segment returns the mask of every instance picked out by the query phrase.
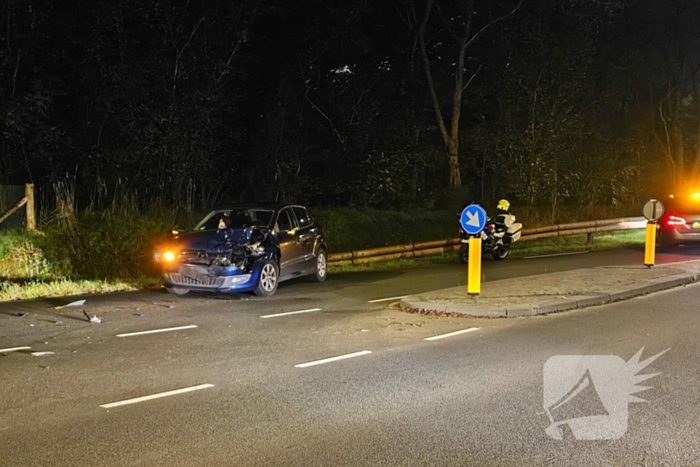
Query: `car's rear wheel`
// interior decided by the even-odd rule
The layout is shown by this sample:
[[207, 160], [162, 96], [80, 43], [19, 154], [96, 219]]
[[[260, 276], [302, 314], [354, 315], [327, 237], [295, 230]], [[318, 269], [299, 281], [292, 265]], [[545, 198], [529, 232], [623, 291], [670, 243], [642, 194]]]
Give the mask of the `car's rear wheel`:
[[277, 263], [273, 260], [269, 260], [264, 263], [262, 267], [258, 284], [254, 292], [257, 296], [264, 297], [270, 297], [276, 292], [279, 280], [279, 277]]
[[322, 282], [326, 280], [327, 274], [327, 269], [328, 265], [327, 258], [327, 252], [323, 249], [319, 249], [316, 257], [316, 261], [315, 272], [310, 275], [311, 280], [315, 282]]
[[166, 289], [169, 293], [180, 296], [184, 295], [190, 292], [190, 290], [186, 288], [180, 287], [166, 287]]

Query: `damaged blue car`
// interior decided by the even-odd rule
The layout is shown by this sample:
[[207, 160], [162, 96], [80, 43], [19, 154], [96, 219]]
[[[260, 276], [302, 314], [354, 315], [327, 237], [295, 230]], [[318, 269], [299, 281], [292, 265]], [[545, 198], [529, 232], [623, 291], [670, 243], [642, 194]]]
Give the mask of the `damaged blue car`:
[[329, 249], [324, 238], [322, 228], [317, 225], [306, 207], [294, 204], [257, 204], [236, 206], [213, 210], [190, 231], [173, 230], [169, 239], [157, 248], [154, 254], [154, 260], [160, 267], [165, 288], [172, 294], [182, 295], [192, 291], [233, 292], [239, 293], [252, 292], [261, 297], [269, 297], [275, 293], [280, 282], [299, 277], [308, 277], [320, 283], [326, 279]]

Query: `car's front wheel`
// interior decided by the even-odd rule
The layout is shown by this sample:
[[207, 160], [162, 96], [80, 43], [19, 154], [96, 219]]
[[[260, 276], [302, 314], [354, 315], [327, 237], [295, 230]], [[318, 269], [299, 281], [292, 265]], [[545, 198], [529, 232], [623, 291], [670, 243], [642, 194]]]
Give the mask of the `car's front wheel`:
[[187, 294], [190, 290], [186, 288], [180, 287], [166, 287], [166, 289], [169, 293], [180, 296]]
[[310, 275], [311, 280], [315, 282], [322, 282], [326, 279], [328, 266], [327, 255], [326, 250], [320, 249], [317, 254], [316, 259], [316, 263], [315, 272]]
[[269, 260], [264, 263], [261, 270], [258, 285], [254, 291], [257, 296], [264, 297], [270, 297], [276, 292], [279, 280], [277, 263], [273, 260]]

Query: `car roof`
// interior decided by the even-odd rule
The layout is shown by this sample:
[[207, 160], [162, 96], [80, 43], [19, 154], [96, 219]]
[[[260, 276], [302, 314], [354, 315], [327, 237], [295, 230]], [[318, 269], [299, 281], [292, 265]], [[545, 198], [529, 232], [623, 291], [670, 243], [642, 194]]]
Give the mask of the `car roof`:
[[301, 204], [297, 203], [283, 202], [263, 202], [253, 203], [250, 202], [246, 203], [241, 203], [221, 205], [212, 209], [215, 211], [225, 210], [246, 209], [265, 209], [278, 211], [286, 207], [306, 207]]

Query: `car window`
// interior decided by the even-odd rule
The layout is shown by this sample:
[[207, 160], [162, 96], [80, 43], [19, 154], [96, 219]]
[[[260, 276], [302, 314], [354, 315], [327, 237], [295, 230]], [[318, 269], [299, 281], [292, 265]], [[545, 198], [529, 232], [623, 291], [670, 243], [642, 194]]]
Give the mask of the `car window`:
[[254, 209], [240, 209], [238, 210], [224, 210], [212, 212], [194, 228], [197, 230], [214, 230], [218, 229], [222, 218], [226, 218], [229, 228], [243, 228], [255, 225], [268, 225], [274, 212], [270, 210]]
[[298, 221], [301, 228], [307, 227], [312, 224], [313, 220], [308, 212], [305, 208], [301, 207], [293, 207], [293, 210], [296, 216]]
[[280, 211], [277, 223], [277, 225], [280, 231], [285, 231], [293, 229], [294, 225], [292, 220], [289, 215], [290, 213], [288, 209], [283, 209], [285, 210]]
[[272, 218], [274, 212], [271, 210], [259, 210], [250, 210], [248, 211], [251, 216], [255, 222], [256, 225], [269, 225]]

